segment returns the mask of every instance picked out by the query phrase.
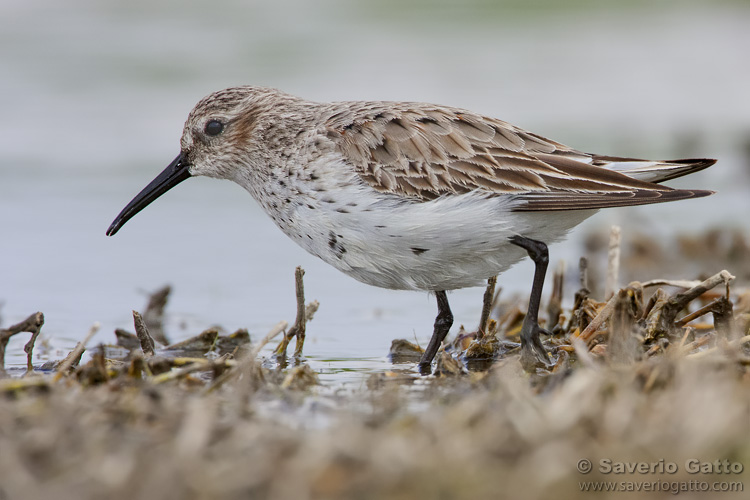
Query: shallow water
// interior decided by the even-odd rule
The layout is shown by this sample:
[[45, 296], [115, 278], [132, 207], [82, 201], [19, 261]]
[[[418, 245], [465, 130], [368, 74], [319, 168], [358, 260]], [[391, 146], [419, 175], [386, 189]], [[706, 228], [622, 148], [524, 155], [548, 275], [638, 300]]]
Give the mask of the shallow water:
[[[269, 220], [242, 189], [230, 183], [192, 178], [137, 216], [113, 239], [103, 233], [122, 207], [176, 155], [182, 124], [192, 105], [206, 93], [230, 85], [248, 83], [270, 85], [317, 100], [375, 99], [424, 100], [461, 106], [498, 117], [579, 148], [619, 155], [665, 157], [707, 156], [721, 159], [711, 170], [671, 184], [719, 190], [718, 196], [679, 204], [608, 211], [598, 215], [574, 231], [567, 242], [552, 247], [552, 261], [562, 258], [576, 266], [582, 233], [614, 223], [651, 232], [696, 229], [723, 223], [749, 229], [746, 189], [750, 170], [742, 148], [750, 131], [750, 100], [747, 96], [750, 9], [734, 3], [668, 3], [656, 10], [647, 7], [538, 11], [479, 9], [473, 2], [459, 12], [449, 5], [402, 11], [396, 5], [377, 11], [366, 3], [331, 1], [313, 5], [301, 0], [249, 5], [228, 0], [206, 6], [191, 2], [131, 3], [126, 6], [82, 0], [4, 3], [0, 7], [0, 99], [6, 119], [0, 122], [0, 296], [3, 327], [41, 309], [45, 314], [46, 355], [34, 361], [62, 357], [96, 320], [103, 326], [93, 342], [114, 342], [114, 327], [132, 328], [131, 309], [143, 309], [148, 291], [170, 282], [174, 291], [168, 308], [167, 333], [177, 341], [217, 323], [229, 331], [246, 326], [256, 340], [280, 320], [295, 319], [293, 267], [304, 266], [307, 298], [320, 300], [321, 308], [309, 326], [305, 354], [325, 380], [361, 384], [361, 373], [391, 368], [386, 356], [392, 338], [428, 340], [435, 311], [434, 298], [422, 293], [381, 290], [355, 282], [297, 248]], [[457, 325], [475, 326], [480, 313], [482, 289], [469, 289], [449, 295]], [[499, 278], [505, 290], [527, 293], [533, 268], [525, 262]], [[23, 366], [23, 333], [11, 341], [7, 365]]]

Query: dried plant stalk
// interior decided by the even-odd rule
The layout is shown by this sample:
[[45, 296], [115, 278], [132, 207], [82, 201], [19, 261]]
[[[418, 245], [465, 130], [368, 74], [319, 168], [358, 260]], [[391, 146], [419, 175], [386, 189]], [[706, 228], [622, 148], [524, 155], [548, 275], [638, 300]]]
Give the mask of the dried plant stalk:
[[133, 310], [132, 313], [134, 321], [134, 325], [139, 342], [144, 355], [147, 358], [154, 356], [155, 350], [155, 345], [154, 340], [151, 336], [143, 318], [137, 311]]
[[491, 311], [492, 311], [493, 302], [497, 280], [497, 276], [493, 276], [488, 279], [488, 283], [483, 296], [483, 305], [479, 325], [477, 331], [476, 338], [481, 339], [487, 330], [487, 326]]
[[296, 338], [294, 358], [301, 358], [305, 339], [307, 321], [311, 320], [313, 315], [317, 310], [319, 306], [319, 302], [313, 301], [305, 307], [304, 283], [303, 281], [304, 271], [299, 265], [295, 270], [295, 288], [297, 307], [297, 313], [295, 321], [291, 328], [285, 334], [275, 351], [276, 356], [285, 357], [288, 345], [292, 338]]
[[605, 300], [609, 300], [614, 294], [617, 288], [617, 284], [619, 272], [620, 258], [621, 228], [614, 224], [611, 229], [610, 235], [608, 257], [608, 267], [605, 285]]
[[82, 354], [85, 350], [85, 348], [88, 343], [98, 331], [101, 325], [97, 322], [93, 324], [84, 340], [78, 343], [73, 350], [57, 368], [57, 372], [53, 380], [57, 381], [65, 375], [77, 360], [79, 360]]
[[16, 334], [25, 332], [33, 334], [31, 338], [24, 348], [27, 355], [27, 372], [33, 371], [32, 360], [32, 354], [35, 341], [39, 334], [44, 323], [44, 315], [40, 311], [31, 315], [24, 320], [6, 329], [0, 329], [0, 374], [4, 373], [5, 352], [9, 339]]
[[142, 321], [150, 333], [151, 338], [166, 346], [170, 343], [164, 331], [164, 312], [171, 290], [171, 286], [167, 285], [150, 294], [148, 303], [142, 317]]
[[546, 328], [553, 333], [560, 320], [562, 313], [563, 290], [565, 271], [565, 262], [561, 260], [556, 267], [553, 276], [553, 286], [547, 308], [548, 322]]

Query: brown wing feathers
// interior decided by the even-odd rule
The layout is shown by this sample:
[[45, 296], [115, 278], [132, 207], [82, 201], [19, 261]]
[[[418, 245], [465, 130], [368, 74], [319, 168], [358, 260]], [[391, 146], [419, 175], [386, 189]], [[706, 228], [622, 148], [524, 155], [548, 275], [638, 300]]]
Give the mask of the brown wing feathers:
[[389, 110], [381, 103], [363, 103], [359, 110], [335, 114], [328, 122], [328, 135], [337, 145], [340, 151], [354, 166], [364, 181], [378, 191], [406, 196], [419, 201], [427, 201], [441, 196], [479, 190], [496, 194], [513, 195], [523, 202], [517, 208], [522, 211], [587, 209], [655, 203], [708, 195], [708, 191], [677, 190], [649, 182], [640, 181], [618, 172], [590, 164], [604, 158], [611, 161], [616, 159], [585, 154], [503, 122], [456, 109], [414, 103], [388, 104]]

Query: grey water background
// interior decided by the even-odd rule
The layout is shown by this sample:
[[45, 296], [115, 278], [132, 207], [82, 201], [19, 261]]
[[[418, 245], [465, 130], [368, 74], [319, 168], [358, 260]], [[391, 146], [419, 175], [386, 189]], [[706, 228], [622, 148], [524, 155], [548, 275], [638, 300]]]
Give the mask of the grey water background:
[[[551, 247], [552, 262], [563, 258], [575, 269], [584, 232], [618, 223], [625, 229], [657, 233], [700, 230], [718, 225], [750, 229], [747, 152], [750, 129], [750, 5], [740, 1], [676, 1], [651, 2], [577, 1], [355, 2], [345, 0], [250, 2], [37, 0], [4, 0], [0, 5], [0, 295], [2, 326], [13, 324], [40, 309], [46, 316], [37, 361], [64, 356], [96, 320], [102, 324], [94, 342], [114, 342], [115, 327], [132, 328], [131, 309], [143, 309], [147, 292], [169, 282], [174, 290], [168, 309], [167, 333], [177, 341], [218, 323], [228, 331], [247, 326], [256, 340], [283, 318], [292, 322], [295, 314], [293, 271], [297, 264], [306, 268], [306, 298], [320, 300], [321, 308], [309, 326], [305, 354], [327, 378], [358, 380], [358, 373], [389, 368], [386, 353], [393, 338], [428, 340], [436, 310], [434, 298], [425, 293], [381, 290], [358, 283], [302, 251], [275, 227], [246, 192], [232, 183], [194, 178], [174, 189], [128, 223], [113, 239], [105, 237], [105, 229], [125, 204], [177, 155], [182, 125], [193, 104], [208, 92], [238, 84], [268, 85], [315, 100], [419, 100], [454, 105], [491, 115], [582, 150], [625, 156], [662, 158], [713, 157], [720, 160], [716, 167], [670, 185], [717, 190], [720, 194], [697, 201], [604, 211], [573, 231], [567, 241]], [[481, 306], [482, 289], [467, 289], [449, 295], [457, 325], [476, 326]], [[499, 278], [504, 290], [528, 293], [533, 269], [526, 261]], [[22, 350], [27, 334], [12, 338], [6, 364], [20, 367], [25, 361]]]

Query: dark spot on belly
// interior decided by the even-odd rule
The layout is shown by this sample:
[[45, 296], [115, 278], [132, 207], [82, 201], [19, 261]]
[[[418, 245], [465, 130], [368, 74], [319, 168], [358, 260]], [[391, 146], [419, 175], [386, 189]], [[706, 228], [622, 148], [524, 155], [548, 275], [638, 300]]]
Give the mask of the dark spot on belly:
[[335, 211], [340, 213], [344, 213], [345, 214], [350, 213], [347, 209], [339, 207]]
[[387, 227], [383, 225], [376, 225], [373, 227], [380, 229], [384, 229]]
[[429, 250], [427, 249], [416, 247], [412, 247], [411, 249], [414, 254], [416, 255], [420, 255], [425, 252]]
[[329, 246], [337, 258], [341, 259], [344, 253], [346, 253], [346, 249], [340, 241], [341, 235], [336, 235], [332, 230], [329, 234], [329, 238], [328, 242]]
[[314, 180], [318, 180], [319, 176], [314, 173], [311, 173], [309, 176], [309, 180], [314, 181]]

